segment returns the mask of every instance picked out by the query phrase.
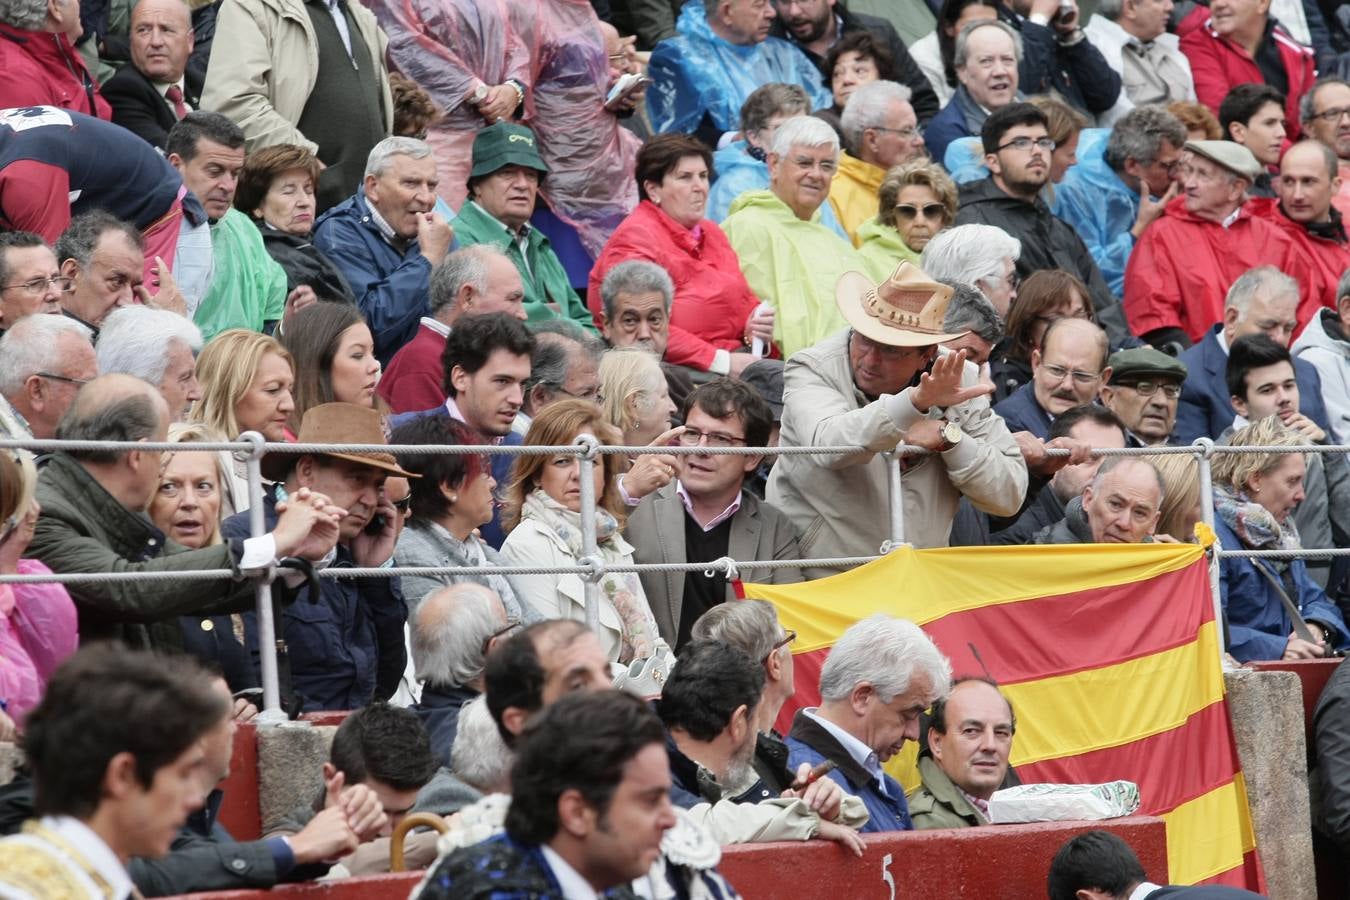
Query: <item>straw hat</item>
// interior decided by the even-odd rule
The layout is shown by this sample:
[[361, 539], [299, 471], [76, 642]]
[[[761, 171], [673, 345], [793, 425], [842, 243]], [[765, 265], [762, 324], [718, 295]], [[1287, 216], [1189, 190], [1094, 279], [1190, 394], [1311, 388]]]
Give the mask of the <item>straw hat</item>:
[[878, 343], [902, 347], [920, 347], [933, 345], [958, 338], [967, 332], [947, 333], [943, 328], [943, 318], [953, 293], [952, 289], [931, 279], [917, 267], [907, 262], [902, 262], [888, 280], [875, 286], [871, 279], [857, 272], [845, 272], [836, 285], [836, 302], [842, 315], [855, 331]]
[[[296, 442], [304, 444], [387, 444], [379, 413], [372, 408], [344, 402], [333, 402], [316, 406], [305, 411]], [[400, 477], [417, 478], [422, 476], [402, 470], [393, 453], [356, 453], [334, 452], [321, 455], [372, 467]], [[262, 459], [268, 478], [279, 479], [289, 472], [300, 455], [291, 453], [272, 453]]]

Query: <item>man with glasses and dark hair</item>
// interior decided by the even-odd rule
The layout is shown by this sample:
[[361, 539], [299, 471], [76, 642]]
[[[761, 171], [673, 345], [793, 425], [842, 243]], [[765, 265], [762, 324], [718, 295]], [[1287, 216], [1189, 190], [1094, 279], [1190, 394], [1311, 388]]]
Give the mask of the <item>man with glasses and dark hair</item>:
[[1173, 444], [1172, 433], [1176, 422], [1179, 399], [1187, 374], [1186, 364], [1171, 356], [1148, 346], [1119, 351], [1111, 356], [1108, 381], [1101, 389], [1101, 403], [1119, 417], [1126, 429], [1126, 445], [1131, 447], [1162, 446]]
[[1033, 375], [1031, 380], [994, 407], [994, 411], [1004, 419], [1012, 432], [1028, 432], [1043, 441], [1047, 439], [1054, 417], [1070, 408], [1094, 401], [1104, 383], [1111, 378], [1111, 367], [1107, 364], [1109, 352], [1107, 337], [1100, 327], [1089, 320], [1065, 317], [1054, 321], [1046, 331], [1039, 349], [1033, 349], [1031, 356]]
[[[959, 498], [964, 495], [982, 512], [1009, 517], [1021, 507], [1027, 488], [1027, 469], [1019, 448], [1002, 418], [990, 409], [987, 397], [993, 386], [978, 382], [978, 370], [962, 351], [948, 352], [938, 346], [961, 335], [946, 332], [942, 323], [953, 289], [932, 281], [916, 267], [903, 262], [888, 280], [878, 285], [859, 273], [846, 273], [837, 286], [836, 303], [849, 326], [791, 357], [784, 368], [784, 405], [780, 442], [784, 446], [854, 446], [862, 449], [839, 455], [781, 456], [770, 475], [767, 498], [787, 515], [803, 536], [798, 549], [803, 557], [846, 557], [875, 555], [892, 536], [888, 460], [881, 455], [904, 443], [933, 451], [927, 458], [906, 460], [902, 488], [906, 540], [920, 547], [947, 546]], [[836, 566], [805, 569], [807, 579], [837, 573]]]
[[[705, 562], [727, 557], [737, 560], [799, 559], [796, 531], [787, 515], [743, 489], [744, 483], [760, 466], [762, 455], [677, 455], [677, 479], [644, 498], [628, 519], [625, 537], [633, 546], [635, 563], [670, 563]], [[684, 447], [765, 447], [774, 422], [770, 408], [755, 389], [735, 379], [723, 378], [700, 386], [688, 397], [684, 409], [685, 430], [678, 439]], [[693, 625], [706, 611], [734, 597], [733, 590], [722, 573], [710, 577], [700, 572], [655, 572], [641, 574], [644, 591], [662, 637], [677, 651], [689, 640]], [[799, 568], [755, 569], [751, 574], [756, 582], [783, 584], [802, 580]]]
[[1078, 277], [1086, 286], [1099, 323], [1108, 331], [1113, 347], [1130, 340], [1122, 311], [1083, 240], [1068, 223], [1053, 214], [1040, 196], [1050, 177], [1051, 159], [1057, 145], [1049, 135], [1047, 118], [1040, 109], [1028, 103], [1013, 103], [991, 112], [981, 132], [985, 164], [991, 173], [987, 178], [962, 185], [959, 194], [960, 205], [955, 224], [984, 224], [996, 226], [1021, 242], [1021, 252], [1017, 260], [1017, 274], [1024, 279], [1042, 269], [1062, 269]]
[[17, 231], [0, 233], [0, 335], [24, 317], [40, 313], [61, 314], [61, 296], [72, 289], [72, 282], [63, 276], [53, 251], [40, 236], [29, 232]]
[[0, 436], [10, 439], [49, 439], [55, 436], [57, 424], [73, 401], [79, 388], [98, 374], [95, 352], [89, 338], [89, 330], [71, 318], [57, 315], [34, 315], [24, 318], [0, 336]]

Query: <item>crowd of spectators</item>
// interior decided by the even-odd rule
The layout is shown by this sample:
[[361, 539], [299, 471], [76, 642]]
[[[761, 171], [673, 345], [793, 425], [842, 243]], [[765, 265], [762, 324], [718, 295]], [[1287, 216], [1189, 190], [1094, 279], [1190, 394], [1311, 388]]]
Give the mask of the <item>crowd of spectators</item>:
[[[653, 873], [711, 896], [732, 896], [714, 869], [662, 855], [662, 833], [712, 834], [715, 842], [822, 838], [857, 848], [856, 831], [984, 825], [991, 791], [1017, 777], [1006, 765], [1017, 719], [995, 683], [958, 674], [914, 625], [882, 616], [849, 629], [820, 673], [820, 707], [799, 711], [785, 738], [772, 727], [793, 686], [790, 644], [768, 605], [737, 602], [726, 571], [613, 572], [623, 565], [812, 560], [752, 573], [773, 584], [824, 578], [891, 547], [894, 506], [912, 546], [1193, 542], [1204, 518], [1231, 549], [1350, 548], [1350, 469], [1343, 454], [1273, 451], [1350, 440], [1350, 84], [1338, 77], [1350, 40], [1316, 3], [1274, 13], [1266, 3], [1101, 0], [1086, 23], [1074, 0], [954, 0], [899, 5], [850, 0], [387, 0], [34, 3], [0, 0], [0, 439], [171, 442], [175, 449], [0, 450], [0, 574], [145, 573], [145, 580], [0, 585], [0, 738], [25, 736], [45, 840], [89, 841], [96, 794], [54, 793], [54, 773], [108, 761], [64, 756], [63, 732], [122, 702], [108, 682], [141, 668], [178, 725], [148, 724], [133, 792], [157, 765], [196, 769], [202, 790], [164, 801], [185, 810], [206, 804], [163, 862], [96, 873], [148, 893], [245, 883], [187, 853], [224, 839], [210, 821], [222, 764], [186, 756], [230, 745], [229, 722], [250, 717], [261, 681], [253, 575], [279, 565], [273, 588], [284, 709], [355, 711], [324, 775], [325, 794], [249, 852], [264, 883], [371, 865], [370, 842], [416, 802], [445, 814], [469, 806], [500, 835], [442, 858], [422, 894], [447, 897], [493, 870], [564, 885], [593, 870], [586, 853], [627, 854], [606, 887]], [[1228, 651], [1237, 661], [1320, 658], [1350, 647], [1350, 566], [1315, 560], [1224, 558], [1219, 581]], [[1204, 510], [1192, 456], [1103, 457], [1092, 449], [1167, 448], [1200, 439], [1262, 450], [1214, 457], [1212, 509]], [[192, 448], [249, 433], [329, 450], [265, 455], [262, 501], [249, 493], [247, 455]], [[921, 743], [923, 787], [910, 798], [879, 769], [908, 739]], [[335, 579], [315, 571], [386, 566], [473, 569], [473, 574]], [[577, 822], [606, 808], [623, 819], [622, 848], [596, 849]], [[587, 576], [546, 571], [585, 564], [589, 540], [598, 546], [599, 631], [586, 632]], [[161, 841], [98, 833], [123, 863], [169, 850]], [[584, 486], [577, 454], [550, 451], [591, 435], [601, 451]], [[651, 710], [606, 691], [612, 676], [662, 697]], [[776, 447], [847, 447], [847, 452], [777, 456]], [[133, 648], [121, 656], [77, 648], [108, 639]], [[507, 448], [430, 456], [423, 445]], [[838, 768], [811, 785], [803, 771], [828, 759]]]

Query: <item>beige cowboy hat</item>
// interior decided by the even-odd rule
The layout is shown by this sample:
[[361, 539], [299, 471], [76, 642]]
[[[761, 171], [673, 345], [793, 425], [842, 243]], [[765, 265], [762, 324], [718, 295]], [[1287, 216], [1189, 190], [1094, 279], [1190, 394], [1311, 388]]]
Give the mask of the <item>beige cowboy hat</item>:
[[954, 290], [929, 278], [922, 270], [908, 262], [901, 262], [893, 274], [879, 285], [859, 272], [845, 272], [836, 284], [836, 303], [842, 315], [855, 331], [878, 343], [901, 347], [924, 347], [956, 339], [967, 332], [950, 333], [943, 330], [943, 319]]
[[[387, 444], [380, 415], [375, 409], [344, 402], [332, 402], [310, 408], [303, 416], [297, 440], [300, 444]], [[389, 474], [406, 478], [419, 478], [421, 476], [401, 469], [393, 453], [360, 453], [330, 452], [322, 455], [376, 468]], [[291, 453], [273, 453], [263, 458], [264, 473], [268, 478], [281, 479], [292, 467], [300, 455]]]

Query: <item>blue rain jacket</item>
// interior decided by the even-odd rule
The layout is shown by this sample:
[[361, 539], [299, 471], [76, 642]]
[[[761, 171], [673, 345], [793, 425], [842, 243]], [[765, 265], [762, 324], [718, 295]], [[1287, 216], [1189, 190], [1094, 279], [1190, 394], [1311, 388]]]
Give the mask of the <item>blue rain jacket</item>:
[[1076, 165], [1069, 168], [1055, 191], [1052, 212], [1070, 224], [1085, 243], [1114, 296], [1123, 297], [1125, 268], [1135, 243], [1131, 231], [1139, 211], [1139, 193], [1130, 189], [1107, 163], [1104, 157], [1110, 129], [1085, 129], [1080, 134]]

